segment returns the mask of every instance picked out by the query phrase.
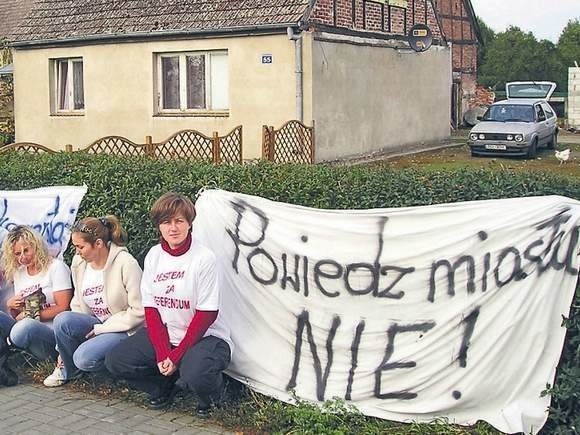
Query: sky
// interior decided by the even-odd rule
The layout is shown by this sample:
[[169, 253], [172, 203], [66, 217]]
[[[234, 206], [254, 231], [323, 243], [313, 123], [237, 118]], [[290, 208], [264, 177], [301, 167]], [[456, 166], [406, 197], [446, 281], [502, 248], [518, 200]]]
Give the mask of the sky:
[[563, 29], [570, 19], [576, 18], [580, 19], [580, 0], [471, 0], [475, 13], [492, 29], [497, 32], [505, 31], [509, 26], [516, 26], [526, 32], [531, 31], [538, 40], [547, 39], [556, 43]]

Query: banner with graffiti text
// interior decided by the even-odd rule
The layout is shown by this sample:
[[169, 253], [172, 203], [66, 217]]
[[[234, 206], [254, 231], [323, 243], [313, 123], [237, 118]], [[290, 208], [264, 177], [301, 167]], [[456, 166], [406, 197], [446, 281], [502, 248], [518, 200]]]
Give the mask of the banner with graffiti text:
[[[70, 235], [70, 229], [74, 222], [81, 201], [87, 190], [87, 186], [54, 186], [28, 190], [14, 191], [6, 191], [0, 190], [0, 244], [8, 232], [17, 225], [30, 225], [42, 234], [52, 255], [61, 257], [69, 241]], [[5, 284], [0, 278], [0, 309], [4, 308], [4, 303], [10, 291], [4, 288]]]
[[18, 225], [29, 225], [41, 233], [47, 242], [51, 254], [55, 256], [61, 256], [68, 243], [70, 236], [70, 228], [73, 224], [81, 201], [87, 190], [87, 186], [53, 186], [28, 190], [14, 191], [0, 191], [0, 232], [4, 233]]
[[405, 208], [336, 211], [312, 209], [219, 190], [205, 190], [196, 202], [198, 215], [194, 223], [194, 240], [206, 245], [215, 252], [221, 270], [222, 306], [220, 314], [231, 327], [234, 348], [230, 374], [260, 392], [291, 403], [293, 396], [318, 402], [338, 397], [368, 415], [396, 421], [429, 421], [442, 416], [452, 423], [468, 425], [482, 419], [504, 432], [537, 433], [546, 420], [550, 398], [540, 393], [553, 382], [566, 331], [561, 318], [568, 315], [579, 271], [580, 201], [555, 196], [469, 202]]

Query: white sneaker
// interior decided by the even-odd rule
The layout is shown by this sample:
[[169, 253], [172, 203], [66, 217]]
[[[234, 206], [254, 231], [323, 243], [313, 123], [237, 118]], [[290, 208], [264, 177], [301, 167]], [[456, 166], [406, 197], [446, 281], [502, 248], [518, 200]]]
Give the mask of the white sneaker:
[[63, 385], [68, 382], [65, 376], [64, 368], [57, 365], [51, 375], [44, 379], [43, 384], [47, 387], [58, 387]]

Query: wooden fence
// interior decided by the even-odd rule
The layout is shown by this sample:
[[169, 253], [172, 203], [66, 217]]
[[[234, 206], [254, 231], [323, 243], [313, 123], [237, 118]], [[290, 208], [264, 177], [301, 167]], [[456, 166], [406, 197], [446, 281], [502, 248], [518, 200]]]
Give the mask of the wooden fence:
[[[74, 152], [93, 154], [110, 154], [126, 156], [147, 156], [158, 159], [182, 159], [220, 163], [242, 163], [242, 126], [237, 126], [225, 136], [221, 136], [215, 131], [211, 138], [195, 130], [183, 130], [174, 134], [162, 142], [154, 143], [151, 136], [147, 136], [145, 144], [137, 144], [126, 138], [119, 136], [108, 136], [101, 138], [84, 148], [74, 151], [71, 145], [65, 145], [65, 152]], [[0, 148], [0, 153], [12, 151], [29, 154], [53, 153], [57, 152], [42, 145], [28, 142], [21, 142], [8, 145]]]
[[262, 145], [262, 158], [277, 163], [292, 163], [313, 164], [315, 159], [314, 121], [312, 127], [307, 126], [301, 122], [296, 120], [292, 120], [285, 123], [280, 129], [275, 130], [273, 126], [263, 126]]

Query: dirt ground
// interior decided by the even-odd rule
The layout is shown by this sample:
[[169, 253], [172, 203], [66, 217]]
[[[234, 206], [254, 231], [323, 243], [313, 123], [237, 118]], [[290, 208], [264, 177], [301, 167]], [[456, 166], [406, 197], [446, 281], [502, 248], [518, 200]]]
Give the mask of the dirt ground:
[[580, 179], [580, 135], [562, 131], [559, 136], [557, 150], [571, 149], [570, 159], [562, 164], [557, 160], [553, 150], [540, 149], [536, 158], [532, 160], [527, 160], [519, 158], [497, 156], [491, 157], [471, 157], [467, 141], [468, 130], [461, 130], [452, 134], [452, 139], [450, 143], [439, 145], [442, 147], [433, 150], [404, 155], [392, 156], [384, 156], [371, 162], [360, 162], [374, 166], [388, 166], [397, 168], [416, 167], [428, 167], [434, 169], [449, 169], [463, 167], [484, 167], [502, 169], [547, 171], [571, 177]]

